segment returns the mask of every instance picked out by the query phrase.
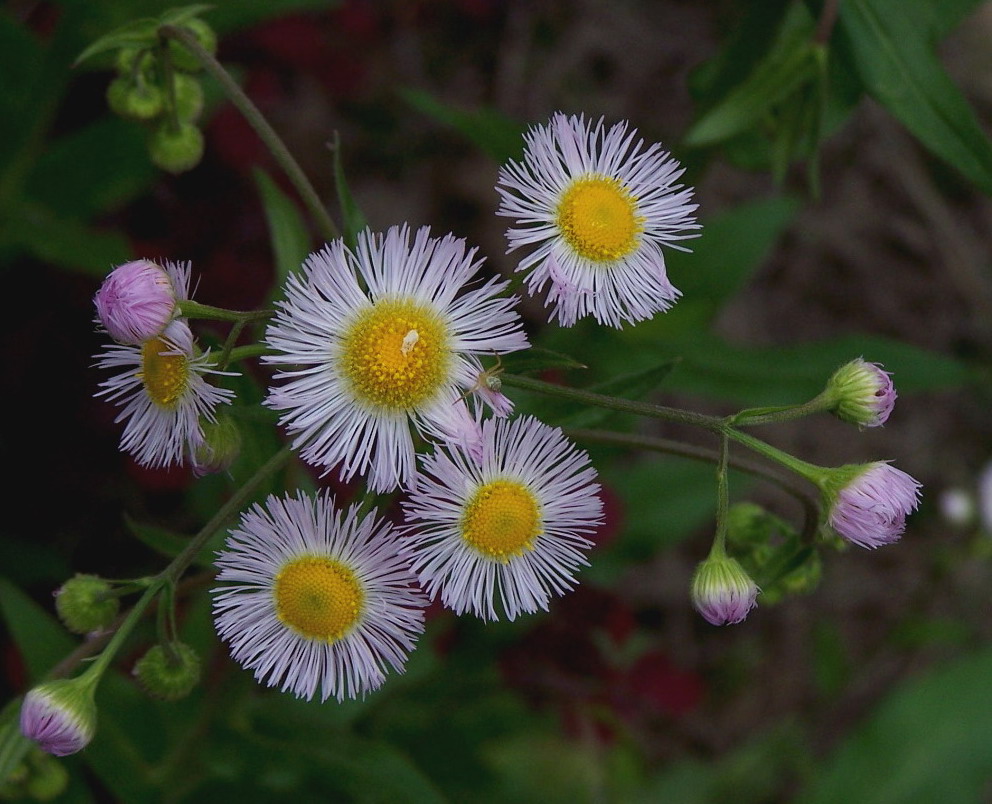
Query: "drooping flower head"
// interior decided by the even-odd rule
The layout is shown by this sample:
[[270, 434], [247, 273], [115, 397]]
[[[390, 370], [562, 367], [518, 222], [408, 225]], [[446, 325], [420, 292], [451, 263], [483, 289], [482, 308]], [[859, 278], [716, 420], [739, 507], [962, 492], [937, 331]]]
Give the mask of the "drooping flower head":
[[443, 446], [424, 458], [417, 486], [405, 506], [407, 541], [405, 550], [426, 591], [460, 614], [467, 611], [485, 619], [498, 620], [497, 605], [511, 620], [521, 613], [546, 609], [552, 594], [560, 595], [573, 587], [575, 570], [587, 563], [583, 554], [592, 545], [588, 538], [602, 520], [602, 506], [596, 476], [586, 453], [576, 448], [557, 428], [548, 427], [530, 416], [512, 420], [492, 419], [482, 422], [482, 451], [478, 459], [460, 449]]
[[126, 421], [119, 449], [132, 455], [140, 465], [152, 467], [165, 467], [183, 464], [204, 442], [201, 419], [214, 421], [214, 411], [219, 404], [231, 402], [233, 391], [212, 386], [204, 379], [205, 375], [222, 373], [211, 368], [209, 353], [197, 354], [193, 336], [185, 319], [176, 319], [169, 324], [163, 333], [138, 346], [110, 345], [98, 358], [97, 367], [124, 371], [101, 384], [99, 395], [123, 407], [115, 421]]
[[602, 119], [594, 125], [582, 116], [570, 117], [557, 113], [547, 126], [538, 126], [527, 132], [523, 163], [511, 161], [501, 169], [496, 189], [502, 197], [498, 214], [515, 220], [507, 232], [510, 252], [525, 245], [535, 247], [519, 262], [518, 271], [529, 271], [526, 281], [532, 294], [550, 283], [546, 302], [553, 307], [551, 317], [570, 327], [580, 318], [592, 314], [599, 322], [619, 328], [624, 321], [636, 322], [668, 309], [680, 294], [668, 279], [662, 246], [685, 249], [678, 242], [696, 236], [692, 190], [677, 183], [684, 169], [657, 144], [647, 146], [624, 121], [606, 131]]
[[339, 239], [306, 260], [302, 274], [289, 279], [285, 301], [266, 332], [266, 343], [278, 353], [262, 359], [287, 368], [275, 375], [286, 383], [271, 389], [265, 404], [283, 413], [280, 420], [296, 438], [293, 443], [306, 461], [328, 469], [338, 466], [345, 479], [365, 474], [372, 489], [380, 492], [410, 485], [417, 472], [412, 429], [429, 438], [445, 438], [453, 431], [465, 431], [462, 392], [471, 391], [482, 369], [478, 355], [504, 353], [528, 347], [515, 307], [516, 299], [499, 297], [508, 283], [492, 279], [467, 290], [481, 263], [463, 241], [451, 235], [433, 239], [427, 227], [418, 230], [411, 241], [409, 228], [392, 227], [384, 235], [362, 232], [353, 253]]
[[759, 589], [737, 560], [725, 555], [711, 555], [698, 565], [692, 580], [691, 595], [694, 607], [712, 625], [736, 624], [742, 622], [755, 605]]
[[832, 410], [838, 418], [863, 428], [881, 426], [887, 421], [893, 409], [897, 395], [889, 373], [879, 364], [866, 362], [861, 358], [857, 358], [838, 369], [829, 379], [825, 392], [832, 402]]
[[400, 673], [423, 625], [423, 608], [427, 602], [404, 558], [399, 555], [395, 529], [372, 513], [360, 518], [357, 505], [341, 512], [327, 493], [312, 499], [299, 491], [297, 498], [269, 497], [264, 506], [256, 505], [243, 515], [239, 528], [232, 531], [216, 562], [220, 570], [217, 579], [225, 585], [215, 589], [215, 623], [221, 638], [230, 643], [233, 658], [254, 673], [257, 680], [307, 699], [357, 697], [381, 686], [389, 666]]
[[96, 708], [94, 698], [96, 678], [90, 674], [71, 679], [62, 679], [46, 682], [30, 690], [22, 703], [20, 714], [20, 730], [25, 737], [36, 742], [41, 749], [56, 756], [66, 756], [78, 752], [92, 741], [96, 727]]
[[149, 260], [135, 260], [116, 267], [106, 278], [94, 297], [98, 320], [115, 341], [129, 345], [138, 345], [160, 335], [176, 315], [177, 303], [188, 299], [190, 276], [190, 264], [167, 262], [164, 268]]
[[867, 548], [873, 548], [898, 541], [905, 529], [905, 518], [918, 507], [921, 484], [909, 475], [884, 461], [862, 465], [841, 467], [835, 470], [824, 489], [829, 505], [829, 523], [838, 534], [849, 541]]

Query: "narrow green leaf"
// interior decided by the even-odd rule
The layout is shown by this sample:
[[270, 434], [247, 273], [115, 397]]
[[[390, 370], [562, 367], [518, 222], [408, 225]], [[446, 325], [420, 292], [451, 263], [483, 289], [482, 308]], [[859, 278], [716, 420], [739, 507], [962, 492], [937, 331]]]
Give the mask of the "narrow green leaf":
[[471, 110], [464, 110], [444, 103], [425, 91], [405, 88], [399, 90], [401, 97], [415, 108], [436, 120], [457, 130], [500, 163], [519, 156], [523, 148], [524, 126], [491, 108], [481, 107]]
[[988, 716], [992, 709], [992, 649], [983, 650], [894, 689], [863, 725], [853, 732], [818, 772], [800, 800], [805, 804], [852, 801], [862, 804], [891, 804], [940, 801], [944, 804], [968, 804], [982, 800], [992, 776], [992, 717]]
[[344, 222], [344, 237], [346, 245], [350, 248], [355, 248], [358, 233], [367, 227], [367, 220], [352, 195], [345, 176], [341, 156], [341, 146], [339, 133], [335, 130], [333, 144], [333, 167], [336, 191]]
[[196, 4], [192, 5], [170, 9], [162, 13], [159, 18], [161, 25], [180, 25], [195, 17], [197, 17], [214, 8], [212, 4]]
[[67, 633], [58, 620], [5, 578], [0, 578], [0, 612], [8, 629], [24, 660], [31, 682], [37, 682], [56, 664], [76, 647], [75, 640]]
[[[137, 522], [129, 516], [124, 515], [125, 524], [130, 532], [141, 542], [156, 552], [167, 558], [173, 558], [181, 552], [187, 545], [190, 539], [186, 536], [178, 534], [170, 530]], [[209, 562], [204, 562], [202, 558], [195, 562], [201, 566], [209, 566]]]
[[154, 46], [157, 40], [157, 30], [160, 24], [159, 20], [152, 18], [143, 18], [126, 24], [99, 38], [82, 51], [73, 64], [74, 68], [90, 58], [101, 53], [126, 47], [143, 48]]
[[263, 171], [255, 169], [254, 176], [262, 201], [269, 229], [275, 263], [275, 282], [269, 298], [269, 304], [283, 295], [285, 283], [290, 274], [299, 270], [310, 249], [310, 237], [299, 211], [294, 203]]
[[708, 146], [724, 141], [753, 127], [775, 106], [782, 102], [815, 76], [816, 67], [810, 35], [815, 22], [802, 4], [795, 4], [783, 22], [782, 33], [768, 54], [747, 77], [723, 99], [705, 113], [689, 130], [683, 144], [694, 147]]
[[565, 370], [584, 369], [588, 367], [569, 355], [538, 347], [532, 347], [526, 350], [499, 356], [504, 371], [511, 374], [518, 374], [533, 373], [548, 370]]
[[983, 191], [992, 194], [992, 144], [980, 126], [971, 107], [943, 69], [933, 49], [935, 19], [926, 8], [933, 4], [898, 0], [845, 0], [840, 7], [840, 23], [855, 64], [868, 91], [907, 127], [924, 146], [959, 171]]

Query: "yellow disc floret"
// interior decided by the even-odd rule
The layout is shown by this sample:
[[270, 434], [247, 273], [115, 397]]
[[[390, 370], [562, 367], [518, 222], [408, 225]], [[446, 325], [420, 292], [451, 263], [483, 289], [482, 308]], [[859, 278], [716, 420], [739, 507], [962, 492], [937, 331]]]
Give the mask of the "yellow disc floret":
[[354, 573], [342, 563], [326, 557], [304, 556], [293, 560], [282, 567], [275, 578], [273, 594], [276, 613], [279, 620], [304, 637], [331, 643], [345, 636], [360, 617], [364, 601], [362, 588]]
[[148, 396], [156, 405], [171, 410], [186, 391], [189, 377], [189, 361], [185, 354], [174, 354], [175, 348], [157, 336], [145, 342], [142, 347], [142, 367], [139, 375]]
[[629, 254], [637, 248], [639, 235], [643, 230], [644, 217], [637, 214], [637, 200], [620, 181], [610, 177], [591, 175], [575, 181], [564, 191], [556, 211], [556, 221], [562, 236], [575, 252], [587, 259], [599, 262], [607, 262], [619, 259]]
[[431, 398], [448, 378], [451, 356], [447, 329], [437, 314], [414, 301], [387, 301], [380, 302], [360, 315], [344, 337], [341, 368], [359, 399], [378, 407], [393, 411], [408, 410]]
[[496, 480], [481, 486], [467, 503], [460, 523], [462, 539], [483, 555], [505, 563], [533, 549], [537, 539], [542, 533], [542, 521], [539, 504], [533, 493], [522, 484], [509, 480]]

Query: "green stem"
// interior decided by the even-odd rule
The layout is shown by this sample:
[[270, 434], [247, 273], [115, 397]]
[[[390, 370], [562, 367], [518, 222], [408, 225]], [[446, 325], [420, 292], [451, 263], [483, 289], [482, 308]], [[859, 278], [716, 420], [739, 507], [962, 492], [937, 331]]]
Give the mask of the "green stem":
[[225, 368], [228, 364], [259, 356], [271, 354], [275, 354], [276, 352], [263, 344], [251, 344], [232, 348], [223, 362], [218, 361], [218, 365]]
[[208, 522], [190, 541], [180, 554], [176, 556], [166, 569], [158, 576], [161, 581], [176, 583], [182, 574], [198, 555], [209, 539], [227, 523], [229, 519], [242, 509], [265, 480], [285, 465], [292, 451], [288, 445], [276, 453], [222, 505]]
[[723, 419], [689, 411], [609, 396], [549, 383], [520, 375], [503, 374], [500, 379], [504, 385], [538, 392], [583, 403], [594, 406], [663, 420], [675, 423], [697, 426], [712, 432], [721, 433], [728, 428]]
[[231, 100], [260, 137], [296, 189], [314, 220], [322, 237], [328, 241], [340, 237], [338, 228], [303, 171], [284, 143], [259, 110], [218, 61], [203, 48], [191, 32], [179, 26], [166, 25], [159, 28], [159, 34], [176, 40], [183, 44], [218, 82]]
[[105, 670], [148, 606], [161, 589], [163, 582], [159, 580], [149, 586], [125, 617], [119, 628], [115, 631], [107, 645], [82, 676], [91, 678], [94, 683], [99, 680]]
[[[177, 107], [175, 88], [174, 69], [166, 37], [159, 35], [158, 59], [162, 68], [164, 81], [166, 89], [169, 131], [176, 135], [180, 129]], [[141, 59], [135, 59], [136, 63]]]
[[726, 556], [725, 544], [728, 525], [729, 497], [728, 467], [729, 451], [729, 439], [725, 432], [720, 439], [720, 450], [717, 468], [717, 498], [716, 531], [709, 555], [712, 559]]
[[833, 404], [832, 395], [824, 392], [806, 403], [795, 405], [753, 408], [742, 410], [728, 419], [730, 426], [750, 426], [786, 422], [829, 410]]
[[217, 320], [234, 322], [244, 324], [251, 321], [267, 318], [272, 315], [272, 311], [268, 310], [246, 311], [235, 311], [203, 304], [190, 300], [182, 300], [178, 304], [181, 315], [187, 318], [196, 319]]
[[[708, 448], [668, 439], [603, 430], [568, 428], [565, 434], [577, 441], [598, 443], [652, 451], [709, 463], [719, 463], [721, 453]], [[803, 487], [792, 481], [791, 477], [781, 475], [762, 464], [729, 454], [728, 465], [733, 468], [774, 483], [794, 498], [802, 505], [804, 513], [803, 541], [811, 541], [815, 536], [820, 516], [819, 495], [809, 493]]]
[[826, 473], [822, 468], [810, 463], [801, 460], [750, 435], [727, 427], [726, 434], [729, 438], [763, 456], [784, 466], [819, 487]]

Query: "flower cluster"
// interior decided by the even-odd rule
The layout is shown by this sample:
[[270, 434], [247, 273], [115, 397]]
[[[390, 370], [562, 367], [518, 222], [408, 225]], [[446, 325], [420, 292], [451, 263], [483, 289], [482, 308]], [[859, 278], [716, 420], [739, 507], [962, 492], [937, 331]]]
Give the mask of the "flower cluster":
[[[530, 347], [507, 280], [482, 277], [483, 261], [463, 239], [403, 225], [328, 243], [291, 274], [255, 352], [273, 376], [262, 403], [274, 412], [300, 458], [323, 476], [334, 470], [343, 481], [362, 480], [369, 494], [403, 493], [399, 524], [360, 502], [342, 506], [330, 492], [273, 494], [243, 513], [216, 558], [218, 586], [212, 591], [216, 630], [235, 658], [261, 682], [306, 699], [357, 698], [377, 689], [391, 672], [401, 672], [422, 630], [429, 597], [455, 611], [490, 621], [548, 609], [551, 600], [572, 590], [604, 514], [599, 485], [589, 457], [560, 430], [529, 416], [512, 417], [514, 403], [502, 393], [502, 356]], [[532, 246], [517, 268], [531, 293], [543, 292], [552, 318], [568, 327], [587, 315], [612, 328], [666, 311], [680, 295], [668, 279], [663, 251], [697, 235], [691, 189], [678, 183], [684, 170], [658, 145], [646, 145], [632, 128], [558, 114], [527, 134], [523, 162], [510, 162], [499, 173], [500, 215], [514, 219], [507, 233], [509, 251]], [[115, 268], [94, 297], [99, 327], [115, 341], [98, 356], [97, 366], [114, 372], [97, 393], [120, 407], [121, 449], [145, 467], [191, 465], [197, 474], [228, 469], [239, 457], [241, 442], [231, 390], [222, 386], [241, 326], [259, 315], [206, 308], [189, 299], [190, 265], [137, 260]], [[918, 500], [920, 483], [885, 462], [821, 470], [751, 438], [749, 444], [819, 485], [827, 522], [842, 538], [870, 548], [897, 540]], [[760, 511], [728, 528], [726, 449], [721, 460], [718, 536], [690, 583], [692, 604], [709, 623], [741, 623], [755, 606], [760, 590], [750, 574], [772, 550], [769, 521]], [[826, 410], [863, 428], [885, 423], [897, 398], [889, 374], [878, 365], [859, 359], [836, 371], [823, 394], [804, 406], [750, 410], [710, 426], [726, 439], [738, 434], [733, 426]], [[83, 677], [40, 686], [27, 695], [21, 714], [22, 731], [51, 753], [73, 753], [91, 740], [95, 721], [92, 691], [110, 656], [105, 653]], [[200, 679], [199, 659], [190, 647], [171, 637], [147, 652], [134, 669], [143, 688], [170, 701], [186, 695]], [[60, 616], [75, 631], [109, 627], [117, 612], [117, 590], [93, 575], [67, 582], [59, 598]], [[219, 359], [197, 347], [190, 319], [218, 313], [236, 323]], [[752, 554], [733, 558], [725, 551], [728, 530], [732, 547]], [[210, 534], [181, 554], [195, 553]]]

